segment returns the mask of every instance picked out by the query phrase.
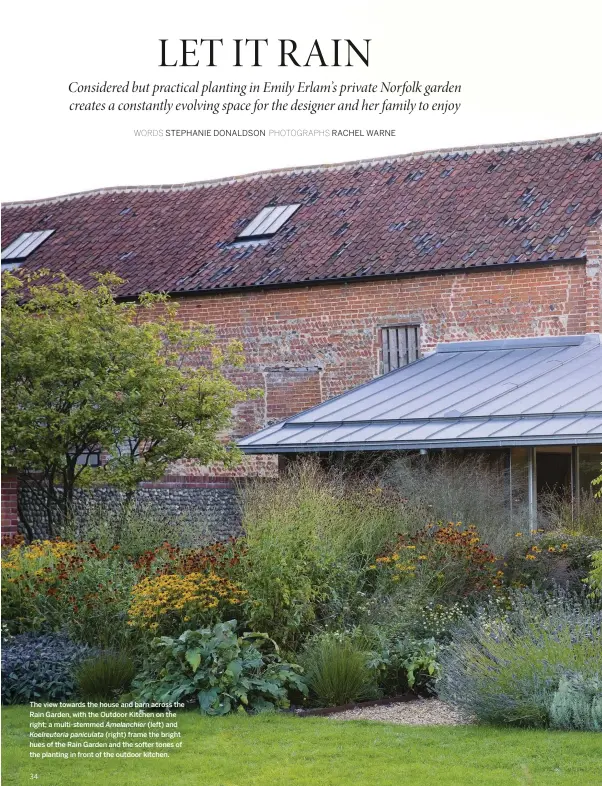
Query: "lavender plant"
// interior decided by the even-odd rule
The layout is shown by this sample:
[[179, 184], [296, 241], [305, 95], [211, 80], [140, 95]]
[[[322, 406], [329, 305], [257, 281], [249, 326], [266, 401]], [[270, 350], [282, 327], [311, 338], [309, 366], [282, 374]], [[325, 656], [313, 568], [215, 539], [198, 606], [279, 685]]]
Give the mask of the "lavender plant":
[[599, 679], [602, 674], [602, 612], [586, 598], [571, 595], [560, 589], [545, 593], [532, 590], [513, 591], [509, 596], [506, 611], [500, 611], [499, 604], [482, 606], [474, 615], [465, 617], [452, 632], [450, 644], [440, 653], [441, 675], [437, 685], [439, 696], [481, 721], [487, 722], [544, 727], [550, 725], [550, 709], [561, 680], [568, 673], [579, 674], [586, 680]]

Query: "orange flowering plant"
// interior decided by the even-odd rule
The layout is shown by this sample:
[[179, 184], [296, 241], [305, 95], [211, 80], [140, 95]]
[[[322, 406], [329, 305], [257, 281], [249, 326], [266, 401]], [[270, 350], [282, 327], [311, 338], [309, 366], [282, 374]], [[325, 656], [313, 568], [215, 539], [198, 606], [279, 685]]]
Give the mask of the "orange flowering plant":
[[46, 619], [51, 609], [46, 608], [45, 598], [58, 593], [59, 577], [64, 565], [74, 556], [76, 544], [69, 541], [36, 541], [30, 545], [24, 544], [22, 540], [16, 540], [3, 547], [1, 570], [3, 617], [10, 632], [14, 634], [36, 629], [56, 621]]
[[390, 550], [377, 558], [371, 567], [377, 574], [377, 581], [385, 591], [391, 591], [395, 585], [421, 584], [429, 593], [432, 598], [445, 597], [446, 601], [452, 601], [480, 591], [493, 589], [502, 583], [496, 564], [496, 557], [486, 544], [481, 543], [476, 528], [471, 525], [466, 526], [459, 522], [438, 522], [422, 529], [410, 537], [401, 534]]
[[232, 537], [224, 541], [219, 541], [201, 548], [185, 549], [166, 542], [154, 549], [146, 551], [136, 558], [133, 565], [145, 575], [172, 573], [212, 572], [231, 577], [236, 573], [241, 557], [245, 553], [245, 549], [240, 540]]
[[124, 620], [129, 601], [129, 594], [137, 575], [135, 568], [120, 557], [118, 546], [107, 552], [100, 551], [95, 544], [57, 539], [14, 544], [5, 549], [2, 558], [2, 573], [3, 613], [8, 629], [12, 633], [43, 630], [50, 631], [65, 629], [77, 640], [94, 645], [113, 645], [118, 634], [127, 630]]

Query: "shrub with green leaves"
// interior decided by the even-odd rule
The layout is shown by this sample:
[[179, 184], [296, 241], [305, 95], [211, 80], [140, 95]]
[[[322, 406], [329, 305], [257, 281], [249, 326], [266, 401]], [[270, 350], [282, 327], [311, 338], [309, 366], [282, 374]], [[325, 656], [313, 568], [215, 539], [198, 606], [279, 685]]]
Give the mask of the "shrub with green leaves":
[[513, 544], [505, 556], [504, 575], [504, 582], [515, 587], [535, 585], [544, 589], [549, 589], [558, 584], [573, 591], [580, 591], [591, 567], [591, 554], [602, 546], [602, 540], [598, 537], [560, 532], [537, 533], [533, 536], [519, 533], [515, 535]]
[[550, 722], [550, 708], [561, 679], [568, 673], [581, 674], [584, 680], [598, 679], [602, 672], [602, 612], [592, 606], [586, 598], [574, 596], [558, 588], [549, 593], [532, 590], [512, 591], [508, 598], [506, 611], [501, 612], [498, 604], [490, 603], [480, 608], [476, 614], [467, 617], [452, 631], [451, 642], [440, 652], [441, 674], [436, 687], [440, 697], [481, 721], [498, 723], [546, 727]]
[[378, 683], [385, 695], [392, 696], [398, 695], [410, 690], [418, 694], [428, 695], [434, 693], [434, 683], [440, 672], [440, 666], [438, 658], [441, 647], [434, 639], [427, 639], [419, 640], [408, 638], [387, 641], [385, 637], [378, 649], [372, 652], [368, 664], [378, 672]]
[[289, 706], [289, 691], [304, 695], [308, 690], [299, 666], [281, 661], [276, 643], [263, 633], [245, 633], [241, 636], [236, 635], [236, 621], [232, 620], [199, 630], [187, 630], [177, 638], [163, 637], [154, 640], [151, 651], [142, 671], [133, 682], [133, 695], [137, 700], [147, 702], [198, 704], [201, 712], [208, 715], [223, 715], [239, 709], [256, 712]]
[[75, 671], [75, 676], [78, 692], [81, 698], [91, 701], [114, 701], [128, 690], [135, 675], [135, 665], [131, 656], [124, 652], [104, 652], [95, 657], [84, 660]]
[[376, 669], [369, 664], [370, 657], [366, 647], [362, 648], [361, 643], [348, 636], [333, 634], [321, 634], [308, 643], [301, 657], [301, 662], [305, 670], [311, 695], [315, 702], [321, 706], [337, 706], [364, 699], [375, 698], [378, 694]]
[[592, 558], [592, 564], [593, 566], [588, 576], [587, 581], [591, 589], [590, 597], [602, 600], [602, 549], [593, 553]]

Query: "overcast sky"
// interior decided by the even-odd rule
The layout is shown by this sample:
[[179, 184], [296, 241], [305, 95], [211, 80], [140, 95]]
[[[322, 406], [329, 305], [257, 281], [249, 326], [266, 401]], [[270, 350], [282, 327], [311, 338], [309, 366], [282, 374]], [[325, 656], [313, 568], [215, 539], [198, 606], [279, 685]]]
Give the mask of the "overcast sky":
[[[557, 4], [535, 0], [508, 0], [503, 3], [427, 0], [413, 4], [380, 0], [303, 0], [297, 3], [224, 1], [210, 4], [183, 0], [132, 2], [109, 0], [94, 4], [57, 0], [52, 3], [10, 3], [5, 11], [3, 45], [4, 95], [2, 200], [26, 200], [109, 186], [188, 182], [281, 167], [326, 163], [425, 150], [586, 134], [602, 130], [599, 43], [602, 4], [591, 0]], [[267, 113], [250, 117], [188, 113], [184, 114], [69, 112], [71, 101], [107, 99], [69, 95], [69, 82], [136, 82], [141, 83], [284, 81], [295, 82], [390, 82], [461, 83], [462, 94], [445, 97], [463, 103], [457, 114], [423, 113], [298, 115]], [[160, 38], [224, 38], [224, 60], [232, 61], [230, 42], [236, 38], [269, 38], [270, 46], [264, 67], [160, 68]], [[395, 138], [232, 139], [136, 138], [133, 129], [195, 128], [396, 129]], [[369, 68], [279, 68], [274, 65], [279, 38], [294, 38], [304, 52], [317, 37], [327, 53], [332, 38], [371, 39]], [[311, 100], [334, 100], [312, 94]]]

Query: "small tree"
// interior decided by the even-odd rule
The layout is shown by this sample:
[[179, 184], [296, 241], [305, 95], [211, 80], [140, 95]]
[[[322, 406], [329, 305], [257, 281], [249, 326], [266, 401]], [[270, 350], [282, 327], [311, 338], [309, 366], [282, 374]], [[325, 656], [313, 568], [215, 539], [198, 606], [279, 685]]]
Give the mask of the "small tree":
[[[177, 317], [177, 306], [164, 295], [144, 294], [134, 303], [115, 302], [114, 288], [123, 282], [113, 274], [95, 275], [96, 285], [89, 289], [63, 275], [50, 277], [47, 270], [28, 275], [21, 272], [3, 274], [4, 287], [2, 349], [2, 467], [17, 470], [21, 481], [44, 506], [51, 536], [58, 533], [62, 524], [72, 520], [75, 487], [110, 483], [132, 495], [137, 483], [161, 478], [169, 464], [179, 459], [193, 459], [203, 464], [222, 462], [229, 467], [241, 459], [236, 447], [221, 437], [230, 423], [233, 406], [257, 392], [240, 390], [223, 375], [224, 364], [240, 367], [243, 363], [241, 343], [233, 342], [224, 347], [217, 343], [213, 327], [183, 324]], [[92, 455], [102, 456], [101, 467], [91, 467]]]

